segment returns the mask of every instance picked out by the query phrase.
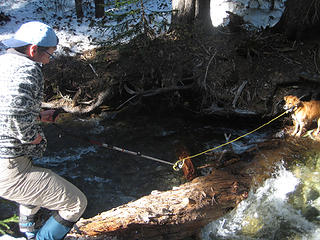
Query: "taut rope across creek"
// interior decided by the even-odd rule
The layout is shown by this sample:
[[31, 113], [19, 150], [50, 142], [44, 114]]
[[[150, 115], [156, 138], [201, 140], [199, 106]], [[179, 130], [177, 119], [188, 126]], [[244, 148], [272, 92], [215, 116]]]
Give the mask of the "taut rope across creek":
[[[115, 146], [110, 145], [106, 143], [102, 143], [91, 139], [87, 137], [83, 136], [76, 135], [69, 132], [58, 126], [57, 124], [53, 123], [54, 125], [55, 126], [66, 134], [76, 138], [90, 143], [96, 145], [109, 149], [129, 154], [137, 156], [154, 161], [173, 166], [174, 171], [178, 171], [184, 167], [185, 163], [186, 160], [189, 159], [194, 158], [217, 149], [232, 143], [259, 130], [260, 129], [276, 120], [291, 111], [291, 109], [290, 109], [286, 111], [267, 122], [255, 129], [232, 140], [215, 147], [193, 155], [185, 157], [180, 159], [174, 163], [164, 160], [143, 154], [140, 152], [136, 152]], [[55, 119], [58, 114], [59, 114], [59, 110], [57, 110], [53, 118]]]
[[216, 147], [209, 149], [206, 150], [197, 154], [193, 155], [180, 159], [174, 164], [173, 169], [177, 171], [183, 167], [184, 163], [185, 160], [188, 159], [194, 158], [204, 154], [210, 152], [227, 145], [232, 143], [238, 140], [255, 132], [267, 125], [293, 110], [291, 109], [289, 109], [286, 111], [274, 118], [255, 129], [234, 139], [225, 143], [222, 144]]

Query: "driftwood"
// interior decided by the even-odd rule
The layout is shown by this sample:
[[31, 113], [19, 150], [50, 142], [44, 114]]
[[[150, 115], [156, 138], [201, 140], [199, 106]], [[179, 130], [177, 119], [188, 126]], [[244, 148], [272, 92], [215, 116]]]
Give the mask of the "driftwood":
[[204, 109], [203, 112], [208, 115], [224, 116], [228, 116], [237, 117], [237, 116], [241, 117], [258, 116], [258, 113], [257, 113], [253, 111], [238, 109], [234, 109], [218, 107], [217, 105], [213, 104], [208, 108]]
[[111, 93], [111, 89], [109, 88], [99, 94], [95, 101], [90, 105], [88, 106], [82, 106], [80, 105], [76, 106], [75, 107], [73, 103], [67, 102], [62, 99], [62, 101], [56, 101], [45, 103], [47, 102], [43, 102], [41, 107], [43, 108], [58, 109], [62, 109], [66, 112], [73, 113], [77, 113], [82, 114], [91, 112], [100, 106], [103, 102], [109, 95]]
[[237, 91], [236, 95], [232, 103], [233, 108], [237, 107], [236, 106], [236, 104], [244, 88], [247, 83], [247, 81], [244, 81], [241, 85]]
[[77, 224], [77, 229], [70, 233], [66, 239], [146, 239], [151, 240], [172, 239], [180, 239], [192, 235], [209, 222], [222, 216], [232, 209], [242, 200], [247, 197], [249, 178], [242, 176], [235, 176], [222, 171], [213, 171], [210, 175], [203, 177], [199, 177], [172, 190], [163, 192], [158, 191], [154, 191], [149, 195], [129, 203], [100, 214], [90, 219], [81, 219]]
[[176, 86], [166, 87], [155, 89], [147, 90], [139, 92], [135, 91], [131, 89], [125, 84], [124, 87], [126, 91], [130, 94], [137, 96], [142, 96], [147, 97], [156, 95], [161, 94], [168, 92], [174, 91], [192, 89], [190, 88], [194, 87], [194, 84], [187, 85], [183, 86]]
[[[90, 113], [99, 107], [112, 93], [112, 88], [110, 87], [103, 91], [98, 94], [97, 98], [91, 101], [89, 105], [77, 105], [76, 102], [77, 95], [81, 94], [80, 88], [73, 100], [69, 100], [61, 99], [57, 101], [47, 102], [43, 102], [41, 107], [43, 108], [58, 109], [62, 109], [66, 112], [80, 114]], [[140, 92], [136, 92], [130, 89], [125, 85], [125, 90], [129, 93], [134, 95], [118, 107], [115, 109], [118, 110], [122, 108], [122, 107], [135, 98], [140, 97], [148, 97], [161, 94], [168, 92], [175, 91], [191, 89], [193, 86], [193, 84], [189, 84], [191, 85], [181, 86], [167, 87], [163, 88], [148, 90]]]

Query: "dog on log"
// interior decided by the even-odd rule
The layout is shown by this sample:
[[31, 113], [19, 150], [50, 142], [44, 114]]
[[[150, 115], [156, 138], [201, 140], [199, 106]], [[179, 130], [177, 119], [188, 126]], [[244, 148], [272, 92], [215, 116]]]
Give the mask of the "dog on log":
[[301, 101], [297, 96], [289, 95], [284, 97], [285, 104], [283, 108], [286, 110], [292, 110], [292, 117], [294, 126], [294, 130], [291, 135], [294, 136], [301, 136], [302, 132], [306, 130], [310, 125], [313, 121], [317, 121], [317, 128], [313, 135], [316, 136], [319, 134], [320, 128], [320, 101], [315, 100], [307, 101]]

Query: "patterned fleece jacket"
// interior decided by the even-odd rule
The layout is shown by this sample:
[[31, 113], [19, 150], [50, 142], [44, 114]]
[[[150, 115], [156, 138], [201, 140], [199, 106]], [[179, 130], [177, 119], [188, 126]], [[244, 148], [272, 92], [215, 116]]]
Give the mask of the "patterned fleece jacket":
[[[43, 77], [40, 64], [31, 60], [26, 56], [10, 48], [6, 54], [0, 55], [0, 158], [15, 158], [20, 156], [41, 157], [46, 148], [46, 140], [42, 130], [39, 124], [38, 117], [40, 112], [41, 104], [43, 97]], [[43, 139], [40, 144], [31, 144], [37, 137], [39, 133]]]

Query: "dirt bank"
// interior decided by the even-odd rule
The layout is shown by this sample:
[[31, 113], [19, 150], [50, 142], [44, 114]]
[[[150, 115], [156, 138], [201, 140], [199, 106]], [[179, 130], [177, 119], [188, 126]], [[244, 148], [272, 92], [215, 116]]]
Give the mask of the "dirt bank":
[[281, 112], [281, 101], [284, 95], [288, 93], [295, 94], [300, 96], [305, 95], [305, 99], [318, 97], [318, 80], [319, 45], [315, 39], [297, 42], [288, 40], [280, 34], [276, 34], [269, 31], [259, 32], [249, 32], [242, 29], [232, 32], [230, 27], [207, 33], [196, 33], [181, 34], [173, 33], [154, 39], [149, 39], [142, 36], [138, 37], [129, 43], [113, 47], [103, 47], [83, 53], [74, 57], [61, 57], [44, 67], [44, 71], [46, 82], [46, 101], [52, 101], [50, 107], [69, 106], [64, 109], [72, 112], [91, 113], [109, 110], [117, 110], [133, 105], [154, 106], [168, 108], [182, 107], [196, 113], [224, 115], [228, 114], [245, 115], [251, 112], [260, 116], [274, 115]]

